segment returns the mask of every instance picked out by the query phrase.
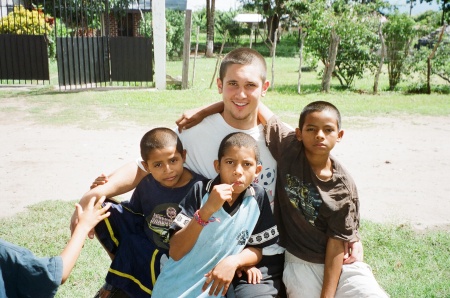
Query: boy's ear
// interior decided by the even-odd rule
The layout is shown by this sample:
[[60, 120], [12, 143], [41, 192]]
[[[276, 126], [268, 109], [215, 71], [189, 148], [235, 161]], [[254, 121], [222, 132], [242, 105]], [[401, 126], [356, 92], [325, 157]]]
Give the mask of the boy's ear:
[[219, 175], [220, 169], [220, 164], [218, 160], [214, 160], [214, 166], [216, 173], [218, 173]]
[[222, 94], [223, 88], [223, 83], [220, 78], [217, 78], [217, 85], [219, 93], [220, 94]]
[[146, 161], [141, 161], [141, 163], [144, 168], [147, 172], [147, 173], [151, 173], [149, 170], [148, 165]]
[[342, 128], [338, 133], [337, 143], [338, 141], [339, 143], [342, 139], [344, 135], [344, 131]]
[[300, 129], [298, 128], [296, 128], [295, 131], [296, 137], [298, 141], [302, 141], [302, 134]]
[[262, 170], [262, 166], [263, 165], [259, 164], [256, 166], [255, 177], [257, 177]]

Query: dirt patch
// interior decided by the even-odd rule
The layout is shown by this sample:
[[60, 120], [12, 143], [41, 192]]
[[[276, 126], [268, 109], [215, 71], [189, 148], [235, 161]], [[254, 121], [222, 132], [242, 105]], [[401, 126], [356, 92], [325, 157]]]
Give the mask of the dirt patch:
[[[350, 171], [357, 183], [360, 197], [362, 218], [378, 222], [407, 223], [419, 229], [450, 229], [450, 200], [446, 199], [450, 189], [446, 173], [450, 173], [450, 142], [447, 138], [450, 134], [450, 117], [408, 117], [371, 118], [345, 118], [344, 123], [351, 123], [351, 128], [346, 129], [343, 140], [336, 148], [334, 154]], [[117, 125], [116, 130], [86, 130], [69, 126], [57, 127], [40, 125], [28, 121], [26, 116], [18, 115], [17, 111], [10, 114], [4, 113], [0, 123], [0, 188], [1, 192], [0, 207], [0, 217], [10, 216], [24, 210], [25, 206], [46, 200], [78, 200], [96, 177], [102, 172], [108, 173], [127, 162], [135, 159], [139, 154], [139, 142], [141, 137], [150, 127], [134, 127]]]

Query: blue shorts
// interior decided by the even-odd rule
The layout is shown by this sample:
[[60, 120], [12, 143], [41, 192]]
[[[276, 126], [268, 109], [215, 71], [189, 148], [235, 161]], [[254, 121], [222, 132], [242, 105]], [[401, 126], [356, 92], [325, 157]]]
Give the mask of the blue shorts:
[[144, 231], [144, 227], [146, 223], [144, 216], [140, 214], [133, 213], [127, 206], [127, 201], [119, 204], [112, 203], [110, 210], [111, 215], [95, 227], [96, 236], [102, 244], [114, 257], [106, 277], [106, 282], [111, 285], [120, 289], [132, 297], [151, 297], [152, 290], [162, 266], [168, 258], [168, 251], [158, 247], [151, 241], [148, 238]]

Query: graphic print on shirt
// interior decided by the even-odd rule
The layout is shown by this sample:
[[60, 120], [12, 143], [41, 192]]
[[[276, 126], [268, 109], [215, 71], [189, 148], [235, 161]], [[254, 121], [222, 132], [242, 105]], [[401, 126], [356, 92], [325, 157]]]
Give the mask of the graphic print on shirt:
[[272, 191], [273, 187], [272, 186], [276, 181], [275, 182], [276, 176], [275, 169], [268, 167], [267, 167], [260, 171], [260, 175], [256, 177], [253, 182], [254, 183], [264, 187], [269, 197], [269, 200], [272, 205], [273, 199], [273, 195]]
[[146, 217], [147, 224], [149, 229], [160, 236], [158, 237], [154, 237], [154, 240], [158, 243], [156, 244], [168, 248], [169, 238], [169, 228], [173, 221], [177, 215], [177, 209], [170, 204], [163, 204], [154, 208], [152, 213]]
[[318, 211], [322, 203], [322, 201], [318, 192], [314, 185], [310, 183], [305, 183], [298, 178], [298, 177], [287, 174], [286, 177], [286, 185], [285, 189], [288, 195], [288, 197], [293, 206], [298, 209], [301, 210], [306, 219], [311, 225], [315, 226], [315, 221], [318, 215]]
[[246, 231], [241, 231], [237, 236], [236, 238], [238, 245], [244, 245], [246, 244], [249, 237], [249, 233], [248, 230], [244, 230]]

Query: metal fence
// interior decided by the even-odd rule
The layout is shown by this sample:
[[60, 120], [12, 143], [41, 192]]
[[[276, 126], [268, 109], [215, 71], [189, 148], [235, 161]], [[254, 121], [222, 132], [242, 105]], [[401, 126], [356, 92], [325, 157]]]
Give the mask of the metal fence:
[[153, 44], [151, 36], [151, 1], [121, 1], [120, 5], [111, 3], [107, 0], [88, 0], [84, 1], [72, 0], [54, 0], [49, 3], [42, 0], [38, 6], [4, 5], [0, 1], [0, 83], [6, 84], [15, 83], [36, 83], [50, 81], [49, 56], [57, 60], [58, 83], [61, 88], [67, 89], [90, 88], [119, 85], [134, 86], [153, 86]]

